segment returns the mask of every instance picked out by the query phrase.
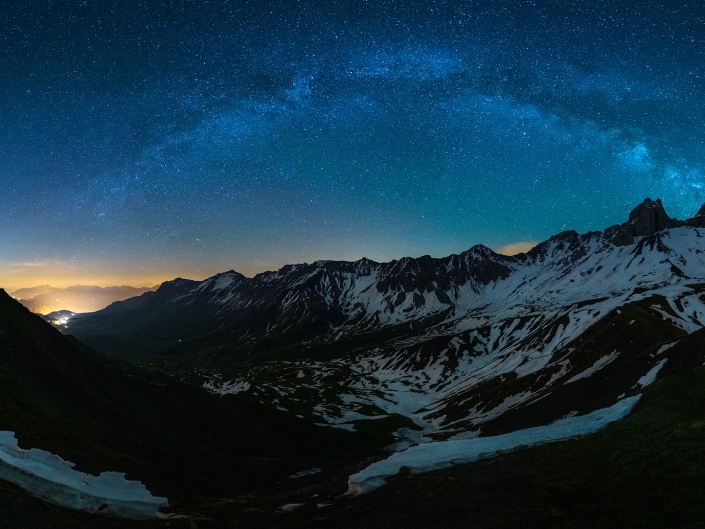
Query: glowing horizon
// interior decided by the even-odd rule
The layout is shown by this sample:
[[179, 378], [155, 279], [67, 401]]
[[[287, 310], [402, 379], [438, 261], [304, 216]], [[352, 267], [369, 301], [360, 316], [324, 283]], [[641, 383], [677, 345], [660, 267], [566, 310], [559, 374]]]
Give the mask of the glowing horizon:
[[[129, 267], [98, 263], [80, 265], [76, 262], [64, 263], [55, 260], [5, 264], [0, 261], [0, 287], [9, 293], [21, 289], [47, 285], [57, 288], [65, 288], [79, 285], [104, 287], [129, 286], [140, 288], [152, 287], [179, 277], [197, 281], [201, 281], [220, 273], [232, 270], [249, 277], [268, 271], [275, 271], [287, 265], [329, 260], [342, 261], [356, 261], [365, 257], [378, 262], [387, 262], [405, 257], [419, 257], [426, 254], [417, 253], [398, 256], [383, 255], [377, 258], [368, 256], [345, 256], [336, 259], [326, 258], [292, 259], [279, 262], [258, 262], [235, 265], [221, 264], [223, 265], [169, 267], [159, 264], [152, 265], [155, 270], [134, 270], [135, 266]], [[540, 241], [519, 241], [492, 248], [499, 254], [510, 255], [527, 251]], [[432, 257], [440, 258], [467, 250], [469, 246], [454, 252], [450, 252]], [[134, 269], [126, 272], [130, 268]]]

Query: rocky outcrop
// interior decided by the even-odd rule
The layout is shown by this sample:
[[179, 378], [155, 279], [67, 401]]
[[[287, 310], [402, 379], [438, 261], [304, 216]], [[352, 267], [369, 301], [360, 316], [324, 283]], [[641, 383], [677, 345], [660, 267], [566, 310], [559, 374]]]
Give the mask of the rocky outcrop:
[[[683, 221], [670, 218], [665, 211], [660, 198], [654, 201], [647, 197], [645, 200], [630, 212], [629, 220], [623, 224], [610, 227], [605, 230], [605, 238], [610, 242], [616, 246], [625, 246], [633, 243], [635, 237], [650, 236], [665, 229], [674, 228], [686, 225]], [[705, 222], [705, 216], [702, 221]]]
[[649, 236], [665, 229], [678, 227], [683, 225], [683, 222], [671, 218], [667, 215], [660, 199], [653, 201], [647, 197], [644, 201], [631, 211], [628, 222], [623, 227], [631, 232], [632, 236]]

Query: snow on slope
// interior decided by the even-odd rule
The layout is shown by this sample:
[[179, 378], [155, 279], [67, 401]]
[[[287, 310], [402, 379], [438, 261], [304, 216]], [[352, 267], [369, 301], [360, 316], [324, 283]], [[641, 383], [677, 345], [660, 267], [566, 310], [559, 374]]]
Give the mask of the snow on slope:
[[647, 374], [640, 378], [637, 384], [641, 387], [645, 387], [651, 384], [655, 380], [658, 373], [667, 361], [667, 359], [663, 359], [650, 370]]
[[598, 410], [586, 415], [562, 419], [550, 425], [526, 429], [494, 437], [484, 437], [462, 440], [453, 440], [421, 444], [393, 454], [387, 459], [373, 463], [361, 471], [349, 477], [347, 495], [358, 495], [370, 492], [384, 485], [387, 478], [396, 474], [405, 466], [413, 473], [420, 473], [449, 467], [453, 465], [472, 462], [518, 448], [562, 440], [592, 433], [629, 414], [641, 396], [637, 395], [620, 401], [608, 408]]
[[[612, 311], [630, 302], [662, 297], [666, 304], [653, 304], [653, 310], [686, 332], [693, 332], [705, 324], [705, 307], [698, 289], [692, 286], [705, 280], [705, 229], [683, 227], [636, 239], [632, 245], [614, 246], [600, 232], [580, 236], [570, 232], [551, 238], [526, 259], [503, 262], [512, 273], [484, 285], [474, 281], [453, 285], [443, 293], [412, 291], [428, 300], [428, 304], [408, 305], [409, 294], [400, 307], [412, 308], [406, 313], [385, 305], [385, 294], [376, 286], [381, 276], [376, 264], [370, 262], [360, 277], [354, 269], [338, 275], [344, 279], [337, 283], [317, 270], [308, 274], [300, 283], [322, 276], [322, 283], [313, 283], [329, 304], [334, 282], [339, 287], [342, 310], [359, 311], [364, 317], [345, 322], [317, 340], [336, 341], [364, 330], [371, 321], [382, 327], [434, 314], [452, 305], [452, 310], [438, 323], [389, 342], [341, 360], [326, 361], [304, 360], [295, 365], [316, 383], [323, 378], [315, 373], [348, 371], [335, 399], [326, 400], [324, 394], [312, 412], [329, 424], [354, 430], [354, 422], [396, 412], [411, 419], [419, 431], [398, 431], [399, 448], [430, 439], [440, 431], [457, 434], [480, 425], [546, 396], [554, 388], [588, 378], [619, 358], [621, 351], [613, 351], [578, 370], [565, 347]], [[549, 373], [540, 389], [528, 386], [495, 402], [477, 396], [480, 387], [507, 377], [531, 380]], [[217, 393], [224, 387], [258, 386], [246, 373], [242, 379], [205, 387]], [[271, 367], [270, 381], [280, 376], [273, 374], [287, 367]], [[456, 410], [468, 401], [475, 402], [462, 414]], [[286, 381], [273, 384], [287, 394]], [[454, 406], [456, 416], [451, 420], [447, 415]], [[296, 303], [299, 298], [291, 296], [286, 303]]]
[[[297, 322], [312, 316], [325, 317], [326, 312], [339, 315], [330, 324], [330, 331], [313, 338], [315, 342], [337, 341], [371, 329], [397, 325], [447, 313], [446, 321], [456, 321], [458, 333], [474, 318], [504, 319], [560, 308], [600, 297], [608, 297], [620, 304], [637, 289], [667, 288], [670, 284], [679, 288], [685, 281], [702, 278], [705, 259], [704, 229], [683, 226], [637, 240], [631, 246], [614, 246], [599, 232], [580, 236], [568, 231], [536, 247], [540, 250], [524, 258], [507, 258], [494, 254], [488, 249], [474, 248], [462, 255], [439, 259], [407, 259], [385, 264], [364, 260], [353, 263], [318, 262], [313, 265], [288, 266], [279, 271], [262, 274], [250, 280], [232, 272], [209, 279], [174, 302], [189, 304], [204, 296], [220, 315], [234, 314], [248, 307], [257, 307], [260, 314], [272, 309], [274, 315], [265, 332], [284, 332]], [[687, 312], [683, 325], [692, 333], [693, 325], [700, 326], [705, 309], [702, 302], [697, 302], [679, 312]], [[492, 280], [485, 283], [473, 276], [474, 267], [497, 267]]]
[[68, 508], [134, 519], [155, 519], [160, 507], [169, 506], [166, 498], [152, 496], [142, 483], [134, 481], [127, 481], [124, 474], [115, 472], [104, 472], [97, 477], [73, 470], [74, 464], [43, 450], [37, 449], [24, 450], [19, 448], [14, 432], [2, 431], [0, 435], [0, 479], [14, 483], [36, 496]]

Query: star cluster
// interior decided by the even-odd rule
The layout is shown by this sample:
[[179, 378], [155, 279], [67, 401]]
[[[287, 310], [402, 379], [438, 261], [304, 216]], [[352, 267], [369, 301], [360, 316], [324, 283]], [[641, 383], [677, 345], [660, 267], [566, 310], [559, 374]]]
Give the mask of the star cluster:
[[231, 268], [250, 274], [291, 262], [368, 257], [379, 261], [410, 255], [458, 253], [479, 242], [495, 248], [541, 240], [564, 229], [591, 230], [622, 222], [628, 210], [647, 196], [661, 198], [671, 216], [690, 217], [705, 200], [705, 8], [700, 3], [591, 1], [427, 2], [283, 2], [149, 2], [128, 0], [120, 2], [26, 2], [0, 6], [0, 265], [0, 284], [16, 286], [51, 276], [53, 282], [151, 282], [180, 275], [198, 278]]

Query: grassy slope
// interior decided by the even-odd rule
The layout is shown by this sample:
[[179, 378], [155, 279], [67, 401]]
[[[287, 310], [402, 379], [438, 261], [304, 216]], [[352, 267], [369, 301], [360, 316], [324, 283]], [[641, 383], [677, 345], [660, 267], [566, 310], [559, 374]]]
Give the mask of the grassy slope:
[[[339, 499], [330, 507], [318, 510], [312, 503], [345, 490], [345, 475], [302, 478], [300, 483], [291, 482], [265, 496], [231, 496], [219, 499], [196, 499], [176, 505], [177, 510], [190, 515], [189, 521], [171, 521], [172, 527], [237, 527], [247, 528], [282, 527], [438, 528], [461, 527], [493, 528], [514, 527], [614, 528], [619, 527], [702, 527], [705, 514], [705, 368], [699, 367], [667, 376], [646, 389], [643, 400], [631, 416], [601, 432], [585, 438], [521, 450], [492, 459], [432, 473], [399, 477], [378, 491], [356, 499]], [[10, 485], [0, 485], [0, 512], [13, 514], [13, 523], [2, 527], [165, 527], [165, 522], [134, 523], [103, 519], [50, 506], [29, 497]], [[311, 504], [291, 514], [276, 513], [276, 507], [285, 503], [307, 501]]]
[[[322, 509], [305, 507], [291, 515], [276, 514], [273, 509], [278, 504], [300, 501], [318, 491], [322, 498], [331, 486], [311, 484], [309, 490], [264, 501], [249, 500], [242, 505], [223, 502], [193, 510], [193, 514], [202, 518], [198, 526], [257, 527], [363, 527], [367, 528], [416, 527], [430, 528], [461, 527], [495, 528], [506, 527], [560, 527], [591, 528], [640, 527], [702, 527], [705, 516], [705, 369], [700, 367], [668, 376], [649, 387], [636, 411], [625, 420], [589, 437], [522, 450], [496, 458], [432, 473], [399, 477], [378, 491], [359, 498], [338, 500], [333, 506]], [[253, 513], [245, 511], [258, 508], [264, 511]], [[345, 488], [340, 482], [337, 493]], [[217, 523], [206, 523], [205, 517]]]
[[43, 448], [78, 464], [77, 469], [95, 474], [107, 470], [127, 471], [128, 478], [142, 480], [154, 494], [175, 498], [226, 491], [236, 492], [266, 487], [296, 471], [324, 464], [340, 465], [374, 445], [378, 440], [352, 439], [343, 432], [321, 428], [254, 402], [232, 396], [222, 399], [195, 388], [146, 375], [135, 368], [106, 359], [64, 336], [2, 293], [0, 297], [0, 430], [16, 431], [22, 448]]
[[[318, 510], [314, 503], [336, 497], [344, 491], [347, 476], [361, 466], [343, 468], [344, 460], [322, 473], [299, 479], [273, 483], [245, 495], [235, 489], [221, 496], [183, 498], [174, 509], [192, 517], [188, 520], [171, 521], [169, 527], [269, 527], [649, 527], [701, 527], [705, 516], [705, 379], [705, 368], [699, 367], [705, 359], [705, 331], [699, 331], [679, 341], [663, 371], [664, 377], [645, 390], [645, 397], [632, 416], [598, 434], [583, 439], [522, 450], [490, 460], [423, 475], [400, 477], [376, 492], [356, 499], [339, 499], [330, 507]], [[106, 519], [47, 505], [24, 494], [16, 487], [0, 484], [0, 527], [165, 527], [166, 521], [138, 523]], [[59, 413], [57, 425], [48, 429], [49, 433], [70, 422], [50, 400], [22, 392], [22, 403], [8, 407], [13, 374], [6, 367], [0, 387], [0, 424], [15, 412], [15, 421], [24, 422], [25, 433], [31, 437], [33, 430], [46, 428], [34, 413], [44, 420], [51, 420], [51, 413]], [[585, 342], [586, 353], [624, 342], [634, 345], [634, 354], [643, 355], [662, 340], [677, 338], [669, 331], [656, 337], [633, 326], [611, 325], [636, 315], [624, 310], [622, 316], [596, 327], [595, 345]], [[222, 399], [240, 409], [252, 405], [251, 414], [271, 424], [279, 418], [241, 399]], [[75, 424], [62, 433], [66, 451], [92, 428]], [[308, 505], [289, 515], [276, 512], [278, 505], [307, 501]], [[336, 441], [320, 439], [319, 448]], [[142, 376], [137, 370], [129, 372], [134, 379]], [[637, 334], [626, 336], [618, 328]], [[37, 440], [47, 435], [35, 432]], [[214, 399], [208, 405], [221, 406]], [[650, 330], [661, 333], [657, 325]], [[585, 362], [593, 363], [588, 353]], [[114, 368], [130, 370], [126, 365]], [[645, 321], [653, 327], [650, 316]]]

